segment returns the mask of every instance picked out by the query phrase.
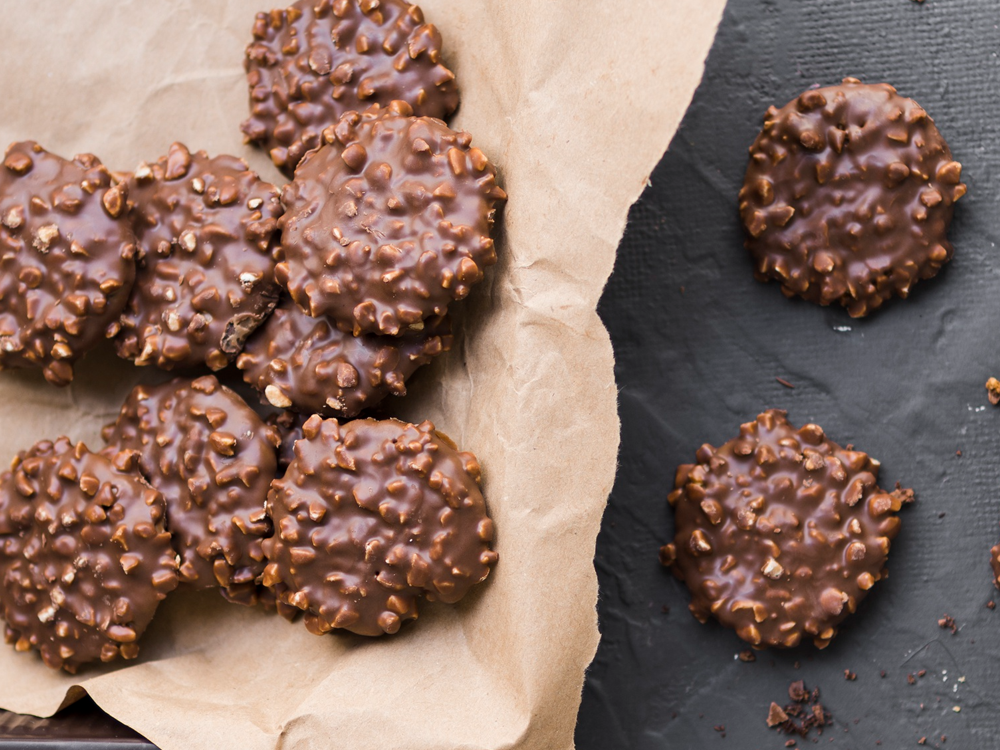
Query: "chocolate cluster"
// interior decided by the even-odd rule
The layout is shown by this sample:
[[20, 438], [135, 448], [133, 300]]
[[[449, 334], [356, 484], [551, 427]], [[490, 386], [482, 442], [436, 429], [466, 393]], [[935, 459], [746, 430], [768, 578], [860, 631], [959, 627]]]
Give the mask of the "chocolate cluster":
[[838, 624], [853, 611], [876, 582], [887, 575], [885, 567], [891, 543], [900, 529], [899, 508], [912, 500], [912, 490], [884, 491], [877, 486], [879, 463], [863, 452], [838, 446], [815, 423], [794, 429], [783, 411], [771, 409], [740, 427], [740, 435], [718, 448], [705, 444], [697, 451], [697, 463], [678, 467], [675, 490], [668, 496], [677, 522], [674, 541], [661, 548], [661, 559], [691, 591], [690, 611], [704, 623], [711, 615], [753, 646], [793, 647], [808, 638], [821, 649], [835, 636]]
[[750, 160], [739, 196], [739, 208], [758, 279], [779, 281], [786, 296], [797, 296], [823, 305], [842, 304], [853, 317], [863, 317], [893, 296], [907, 297], [916, 281], [933, 277], [952, 256], [953, 249], [946, 236], [955, 203], [967, 190], [961, 179], [961, 168], [928, 113], [911, 99], [900, 96], [889, 84], [867, 85], [848, 77], [840, 85], [808, 90], [782, 108], [768, 108], [763, 130], [750, 148]]
[[254, 41], [247, 47], [245, 65], [249, 82], [251, 117], [241, 125], [248, 141], [267, 150], [275, 164], [290, 178], [304, 154], [320, 145], [323, 130], [348, 111], [364, 111], [373, 104], [387, 105], [396, 100], [407, 102], [417, 115], [446, 119], [458, 106], [458, 92], [454, 75], [441, 61], [442, 38], [435, 25], [425, 23], [421, 9], [403, 0], [300, 0], [286, 9], [258, 13], [253, 28]]

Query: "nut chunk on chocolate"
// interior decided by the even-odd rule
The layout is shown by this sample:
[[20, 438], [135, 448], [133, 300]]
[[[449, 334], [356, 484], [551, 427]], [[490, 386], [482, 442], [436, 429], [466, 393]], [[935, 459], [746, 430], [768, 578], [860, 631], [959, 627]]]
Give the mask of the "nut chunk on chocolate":
[[740, 212], [748, 237], [745, 243], [753, 258], [758, 280], [777, 279], [787, 297], [796, 296], [824, 305], [839, 303], [854, 317], [863, 317], [894, 295], [906, 298], [916, 281], [933, 277], [952, 256], [953, 249], [946, 236], [955, 203], [967, 190], [960, 181], [961, 168], [931, 118], [915, 101], [899, 96], [888, 84], [866, 85], [849, 77], [840, 85], [807, 91], [780, 109], [771, 106], [765, 117], [764, 128], [750, 149], [751, 158], [739, 197]]
[[276, 429], [265, 424], [234, 392], [220, 385], [213, 375], [192, 381], [180, 378], [159, 386], [138, 385], [129, 395], [116, 422], [104, 428], [109, 453], [129, 449], [138, 453], [140, 468], [150, 482], [164, 494], [167, 512], [167, 525], [180, 558], [180, 582], [199, 588], [220, 587], [224, 596], [234, 602], [252, 604], [257, 596], [256, 580], [265, 566], [260, 540], [272, 531], [264, 507], [269, 486], [276, 473], [276, 449], [280, 441]]
[[46, 151], [36, 143], [29, 141], [10, 145], [0, 169], [0, 369], [39, 367], [50, 384], [67, 385], [73, 378], [73, 363], [103, 339], [125, 305], [135, 276], [135, 237], [126, 217], [127, 185], [114, 183], [110, 174], [97, 158], [85, 153], [69, 161]]
[[327, 145], [305, 156], [294, 181], [283, 189], [282, 199], [287, 211], [281, 222], [285, 259], [276, 266], [276, 278], [290, 293], [295, 302], [312, 316], [329, 315], [345, 332], [399, 335], [409, 329], [420, 330], [427, 318], [444, 315], [450, 302], [467, 296], [472, 286], [483, 278], [483, 269], [497, 261], [491, 233], [497, 204], [507, 199], [496, 183], [496, 171], [481, 150], [472, 147], [470, 134], [453, 131], [437, 119], [411, 117], [412, 109], [404, 102], [394, 102], [387, 108], [374, 107], [362, 114], [351, 112], [323, 134]]
[[458, 94], [453, 73], [441, 63], [441, 37], [435, 25], [425, 23], [421, 9], [402, 0], [300, 0], [286, 9], [258, 13], [253, 28], [253, 42], [247, 47], [245, 64], [250, 92], [251, 117], [241, 125], [248, 141], [268, 150], [274, 163], [290, 178], [304, 153], [320, 145], [322, 131], [346, 112], [363, 110], [376, 103], [386, 105], [395, 100], [407, 101], [418, 115], [445, 119], [458, 107]]
[[0, 610], [6, 623], [5, 638], [19, 651], [38, 650], [46, 665], [73, 673], [86, 662], [136, 658], [140, 649], [137, 642], [151, 621], [160, 601], [177, 586], [176, 564], [168, 533], [163, 530], [164, 504], [161, 494], [149, 486], [136, 469], [137, 455], [127, 451], [108, 457], [90, 452], [82, 443], [73, 444], [65, 437], [41, 442], [14, 458], [11, 469], [0, 476]]
[[122, 318], [117, 340], [119, 355], [140, 365], [154, 364], [165, 370], [206, 365], [213, 370], [223, 369], [241, 350], [248, 335], [263, 322], [277, 302], [279, 290], [273, 276], [277, 252], [277, 220], [282, 213], [278, 190], [250, 171], [243, 160], [230, 156], [209, 157], [203, 150], [192, 155], [183, 144], [174, 143], [168, 154], [153, 164], [141, 164], [129, 181], [131, 216], [141, 252], [136, 284]]
[[473, 454], [460, 452], [428, 422], [415, 426], [395, 420], [358, 420], [343, 424], [314, 415], [302, 425], [303, 437], [294, 444], [294, 458], [283, 478], [274, 481], [267, 503], [276, 534], [263, 543], [268, 562], [261, 582], [275, 590], [278, 600], [304, 610], [306, 628], [318, 635], [339, 627], [368, 637], [397, 632], [404, 620], [417, 618], [417, 597], [454, 604], [474, 585], [486, 579], [498, 556], [491, 548], [494, 532], [480, 489], [480, 467]]
[[780, 410], [768, 410], [740, 428], [740, 436], [715, 449], [706, 443], [697, 451], [697, 464], [679, 466], [669, 502], [675, 509], [676, 533], [674, 541], [661, 549], [660, 558], [691, 589], [691, 612], [704, 623], [711, 614], [755, 647], [792, 647], [809, 636], [817, 647], [824, 648], [835, 635], [837, 625], [853, 611], [877, 580], [883, 577], [891, 540], [898, 534], [900, 522], [897, 511], [912, 499], [912, 490], [882, 491], [877, 485], [879, 463], [862, 452], [843, 448], [826, 438], [821, 428], [813, 423], [796, 430]]
[[364, 409], [373, 407], [390, 394], [401, 396], [406, 395], [406, 380], [420, 367], [451, 347], [450, 323], [447, 317], [430, 320], [421, 331], [409, 331], [404, 336], [392, 337], [369, 334], [355, 337], [338, 329], [325, 317], [310, 317], [289, 300], [282, 303], [259, 331], [252, 337], [237, 361], [247, 383], [253, 385], [269, 403], [279, 408], [289, 408], [307, 413], [351, 418]]

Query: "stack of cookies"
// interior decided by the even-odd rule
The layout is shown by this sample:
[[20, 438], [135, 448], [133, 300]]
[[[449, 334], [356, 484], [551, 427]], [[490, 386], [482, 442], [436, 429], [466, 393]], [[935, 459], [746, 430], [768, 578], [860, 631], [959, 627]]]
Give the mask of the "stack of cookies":
[[[0, 169], [0, 369], [38, 368], [55, 387], [71, 383], [75, 361], [109, 337], [122, 358], [185, 376], [132, 390], [98, 452], [62, 436], [20, 452], [0, 479], [0, 609], [7, 640], [19, 651], [36, 650], [50, 667], [74, 671], [88, 662], [137, 657], [140, 638], [161, 602], [172, 590], [217, 588], [231, 602], [270, 607], [319, 635], [338, 628], [370, 636], [395, 633], [418, 614], [418, 599], [457, 603], [497, 562], [478, 461], [427, 422], [418, 425], [364, 415], [388, 396], [405, 396], [408, 378], [452, 346], [451, 304], [467, 297], [497, 258], [493, 235], [496, 215], [506, 199], [488, 156], [444, 122], [459, 106], [455, 75], [442, 63], [440, 32], [405, 0], [303, 0], [286, 9], [257, 14], [246, 58], [252, 116], [241, 126], [248, 141], [265, 149], [291, 182], [280, 189], [259, 179], [238, 157], [193, 152], [181, 143], [129, 173], [112, 173], [90, 154], [66, 160], [29, 141], [10, 146]], [[253, 408], [223, 382], [235, 366], [261, 399]]]

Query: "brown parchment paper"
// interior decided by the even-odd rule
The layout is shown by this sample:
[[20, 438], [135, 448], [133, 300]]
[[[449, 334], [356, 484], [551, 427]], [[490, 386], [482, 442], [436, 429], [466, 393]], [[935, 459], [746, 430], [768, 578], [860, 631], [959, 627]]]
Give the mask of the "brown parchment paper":
[[[47, 715], [85, 689], [101, 706], [166, 750], [200, 748], [569, 748], [585, 670], [598, 644], [594, 547], [602, 512], [615, 475], [618, 430], [611, 344], [595, 312], [628, 212], [673, 134], [698, 82], [725, 0], [423, 0], [424, 13], [443, 31], [447, 60], [459, 77], [463, 101], [456, 121], [498, 165], [509, 197], [498, 265], [464, 308], [459, 348], [421, 377], [414, 393], [393, 405], [403, 418], [430, 418], [484, 463], [488, 504], [498, 527], [500, 562], [490, 580], [457, 607], [425, 606], [418, 622], [395, 638], [317, 637], [272, 615], [227, 604], [213, 592], [174, 595], [163, 604], [135, 662], [89, 669], [74, 677], [50, 671], [35, 658], [0, 646], [0, 707], [19, 712]], [[248, 112], [241, 57], [259, 0], [0, 0], [5, 38], [0, 50], [0, 145], [31, 137], [61, 155], [93, 151], [115, 170], [159, 157], [174, 139], [210, 151], [243, 154], [265, 177], [281, 183], [266, 157], [243, 147], [238, 125]], [[42, 437], [66, 434], [99, 446], [98, 431], [137, 380], [156, 376], [117, 360], [109, 346], [86, 357], [71, 388], [57, 390], [32, 373], [0, 373], [0, 461]]]

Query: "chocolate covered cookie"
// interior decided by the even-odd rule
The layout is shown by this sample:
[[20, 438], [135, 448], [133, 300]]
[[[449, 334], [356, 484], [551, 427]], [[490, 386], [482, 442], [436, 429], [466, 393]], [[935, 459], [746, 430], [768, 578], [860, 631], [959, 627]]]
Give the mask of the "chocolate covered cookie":
[[480, 150], [471, 146], [471, 135], [453, 131], [437, 119], [411, 117], [413, 111], [403, 102], [394, 102], [386, 109], [375, 106], [362, 114], [350, 112], [324, 134], [325, 146], [305, 157], [293, 182], [282, 190], [286, 213], [281, 222], [285, 259], [276, 266], [275, 276], [301, 308], [313, 316], [328, 315], [345, 331], [397, 336], [409, 329], [420, 330], [426, 318], [444, 316], [450, 301], [466, 298], [472, 286], [483, 278], [483, 269], [497, 261], [491, 232], [497, 205], [507, 198], [496, 182], [496, 170]]
[[127, 185], [114, 183], [111, 174], [94, 155], [82, 154], [69, 161], [46, 151], [34, 141], [11, 144], [0, 168], [0, 369], [40, 367], [47, 381], [55, 385], [65, 386], [73, 379], [73, 363], [106, 336], [109, 325], [116, 320], [128, 297], [135, 275], [135, 237], [126, 217]]
[[73, 673], [86, 662], [136, 658], [139, 650], [138, 641], [153, 617], [160, 601], [177, 586], [176, 561], [168, 534], [163, 529], [164, 500], [136, 470], [137, 456], [127, 450], [108, 457], [92, 453], [81, 443], [73, 444], [65, 437], [42, 442], [16, 456], [9, 471], [0, 476], [0, 602], [7, 640], [19, 651], [37, 650], [47, 665]]
[[268, 563], [261, 581], [274, 590], [279, 600], [304, 611], [306, 628], [319, 635], [338, 627], [368, 636], [396, 633], [403, 621], [416, 618], [418, 597], [452, 603], [459, 601], [472, 586], [486, 579], [498, 556], [491, 548], [494, 532], [480, 489], [480, 468], [473, 454], [460, 452], [427, 421], [416, 427], [396, 420], [358, 420], [343, 424], [314, 415], [303, 424], [303, 437], [294, 444], [294, 457], [284, 477], [274, 481], [267, 502], [276, 533], [263, 544]]
[[402, 397], [406, 392], [406, 380], [420, 367], [428, 363], [437, 355], [450, 349], [452, 339], [448, 317], [432, 319], [419, 331], [408, 331], [405, 335], [393, 337], [370, 334], [355, 337], [338, 329], [326, 317], [312, 318], [289, 300], [282, 303], [259, 331], [252, 337], [237, 361], [247, 383], [255, 387], [266, 401], [279, 408], [289, 408], [306, 413], [350, 418], [367, 408], [373, 407], [390, 394]]
[[264, 507], [269, 486], [276, 473], [276, 449], [280, 441], [274, 428], [264, 423], [234, 392], [220, 385], [213, 375], [192, 380], [179, 378], [159, 386], [138, 385], [129, 395], [116, 422], [105, 427], [103, 435], [111, 451], [132, 450], [138, 453], [140, 469], [152, 485], [162, 492], [167, 506], [167, 525], [180, 558], [180, 581], [196, 588], [220, 587], [228, 599], [242, 603], [254, 603], [257, 591], [255, 583], [265, 564], [260, 541], [272, 531]]
[[750, 149], [751, 158], [739, 197], [740, 214], [748, 236], [746, 242], [759, 280], [777, 279], [787, 297], [796, 296], [824, 305], [839, 303], [855, 318], [866, 315], [894, 295], [906, 297], [917, 281], [935, 276], [954, 251], [946, 236], [955, 203], [967, 190], [961, 182], [961, 168], [932, 120], [916, 102], [898, 95], [888, 84], [866, 85], [849, 77], [840, 85], [806, 91], [783, 108], [768, 108], [763, 129]]
[[795, 646], [808, 637], [821, 649], [835, 636], [837, 625], [852, 612], [875, 583], [883, 577], [891, 540], [899, 533], [899, 507], [912, 500], [912, 490], [884, 491], [877, 486], [879, 463], [862, 452], [836, 445], [814, 423], [795, 430], [781, 410], [768, 410], [740, 428], [740, 436], [717, 448], [705, 444], [697, 451], [697, 463], [679, 467], [669, 501], [675, 512], [676, 539], [661, 549], [661, 560], [691, 589], [691, 612], [704, 623], [711, 614], [754, 646]]
[[387, 105], [394, 100], [406, 101], [418, 115], [446, 119], [458, 106], [458, 92], [453, 73], [441, 63], [441, 36], [434, 25], [425, 23], [420, 8], [400, 0], [300, 0], [286, 9], [257, 14], [253, 29], [253, 42], [247, 47], [245, 64], [249, 84], [251, 117], [241, 125], [247, 140], [267, 150], [278, 167], [290, 178], [305, 152], [320, 145], [322, 131], [346, 112], [365, 110], [373, 104]]
[[209, 157], [203, 150], [193, 154], [182, 144], [174, 142], [167, 155], [152, 164], [141, 164], [129, 181], [131, 216], [141, 253], [136, 283], [122, 317], [116, 340], [119, 355], [140, 365], [153, 364], [167, 370], [205, 365], [215, 371], [224, 368], [241, 350], [247, 336], [269, 315], [279, 297], [273, 274], [277, 253], [277, 220], [282, 214], [278, 190], [249, 170], [244, 160], [230, 156]]

